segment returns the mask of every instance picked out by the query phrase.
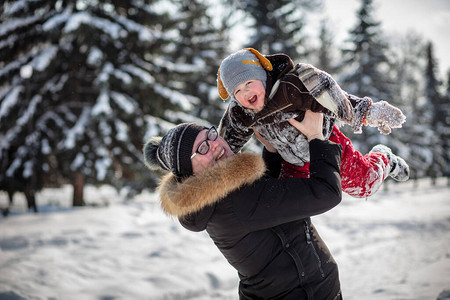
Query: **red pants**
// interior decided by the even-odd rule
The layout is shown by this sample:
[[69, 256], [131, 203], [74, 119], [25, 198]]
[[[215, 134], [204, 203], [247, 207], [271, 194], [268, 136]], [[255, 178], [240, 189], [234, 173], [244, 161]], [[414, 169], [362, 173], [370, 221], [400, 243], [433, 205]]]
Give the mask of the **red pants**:
[[[342, 159], [340, 168], [341, 172], [341, 179], [342, 191], [352, 196], [362, 198], [369, 197], [377, 191], [389, 173], [390, 168], [389, 161], [385, 155], [377, 152], [372, 152], [363, 156], [360, 152], [355, 150], [350, 140], [340, 132], [336, 125], [335, 125], [331, 134], [329, 140], [342, 145]], [[303, 167], [296, 166], [287, 162], [283, 162], [280, 178], [309, 178], [309, 163], [305, 163]]]

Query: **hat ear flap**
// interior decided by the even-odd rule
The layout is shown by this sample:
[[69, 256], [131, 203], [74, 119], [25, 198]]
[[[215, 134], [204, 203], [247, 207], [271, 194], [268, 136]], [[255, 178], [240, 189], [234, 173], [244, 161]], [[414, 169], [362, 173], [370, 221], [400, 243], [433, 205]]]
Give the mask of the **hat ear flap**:
[[272, 71], [273, 69], [273, 67], [269, 60], [256, 50], [252, 48], [246, 48], [242, 50], [247, 50], [249, 51], [256, 56], [261, 64], [265, 70]]
[[218, 70], [217, 79], [217, 86], [220, 97], [224, 100], [226, 100], [229, 96], [229, 95], [220, 78], [220, 69]]

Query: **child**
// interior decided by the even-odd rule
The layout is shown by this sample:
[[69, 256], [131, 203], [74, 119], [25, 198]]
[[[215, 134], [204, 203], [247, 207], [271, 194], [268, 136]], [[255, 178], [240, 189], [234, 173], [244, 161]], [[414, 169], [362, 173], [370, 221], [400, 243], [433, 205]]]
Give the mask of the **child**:
[[376, 127], [384, 134], [389, 134], [392, 128], [399, 128], [406, 118], [400, 110], [384, 101], [374, 102], [368, 97], [361, 98], [345, 93], [329, 74], [306, 64], [294, 64], [286, 54], [279, 54], [264, 56], [254, 49], [248, 48], [234, 53], [223, 60], [218, 73], [218, 88], [221, 98], [225, 100], [230, 94], [232, 99], [220, 123], [219, 130], [220, 134], [229, 144], [232, 150], [237, 153], [256, 131], [277, 150], [284, 160], [280, 177], [309, 177], [309, 147], [306, 138], [287, 122], [291, 118], [301, 121], [306, 110], [324, 113], [323, 133], [326, 138], [343, 146], [341, 169], [343, 191], [355, 197], [367, 197], [376, 192], [388, 175], [399, 182], [409, 179], [409, 167], [403, 159], [394, 155], [388, 147], [381, 145], [376, 146], [364, 156], [353, 148], [350, 140], [342, 134], [334, 123], [337, 119], [352, 126], [353, 131], [359, 133], [363, 124]]

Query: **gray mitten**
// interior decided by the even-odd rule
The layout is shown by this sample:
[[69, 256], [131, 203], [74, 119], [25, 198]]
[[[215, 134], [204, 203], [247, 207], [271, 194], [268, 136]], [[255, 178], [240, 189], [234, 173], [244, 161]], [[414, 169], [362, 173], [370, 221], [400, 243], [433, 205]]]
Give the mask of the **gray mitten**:
[[406, 119], [406, 117], [399, 108], [393, 106], [385, 101], [378, 101], [380, 102], [375, 102], [369, 107], [367, 112], [365, 116], [365, 121], [368, 126], [377, 127], [380, 132], [381, 133], [386, 135], [391, 133], [391, 128], [401, 128]]

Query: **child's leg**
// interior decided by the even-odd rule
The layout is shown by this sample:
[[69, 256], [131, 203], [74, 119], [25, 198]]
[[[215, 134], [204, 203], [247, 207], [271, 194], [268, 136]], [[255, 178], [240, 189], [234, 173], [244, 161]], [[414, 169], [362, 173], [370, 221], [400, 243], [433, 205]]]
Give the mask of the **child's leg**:
[[301, 167], [296, 165], [294, 165], [283, 160], [282, 165], [281, 171], [279, 177], [280, 178], [309, 178], [310, 176], [309, 167], [310, 163], [305, 161], [305, 165]]
[[341, 144], [343, 148], [342, 155], [341, 169], [342, 191], [352, 196], [362, 198], [371, 196], [378, 190], [385, 179], [388, 176], [390, 169], [389, 161], [386, 155], [378, 152], [371, 152], [363, 156], [360, 152], [355, 150], [349, 138], [342, 134], [335, 125], [329, 139], [331, 141]]

